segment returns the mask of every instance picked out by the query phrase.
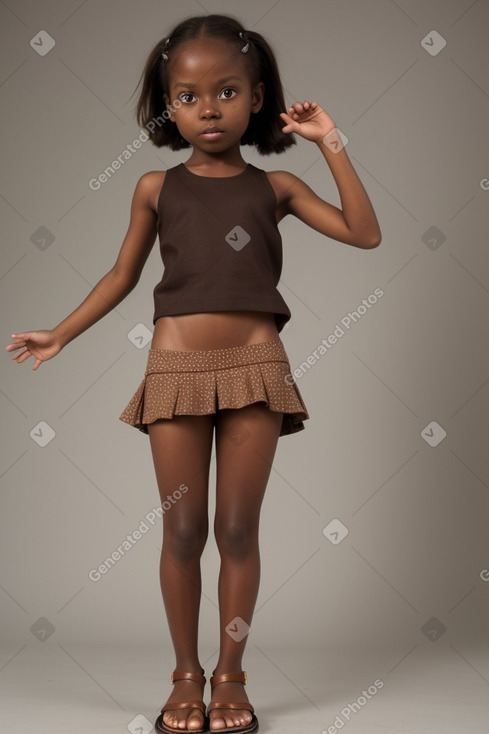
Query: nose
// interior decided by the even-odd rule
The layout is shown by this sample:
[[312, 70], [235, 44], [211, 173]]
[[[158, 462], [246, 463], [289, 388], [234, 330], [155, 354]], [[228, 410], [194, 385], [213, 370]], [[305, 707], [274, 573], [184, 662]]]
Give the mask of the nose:
[[220, 117], [220, 113], [216, 105], [212, 100], [208, 99], [203, 99], [201, 105], [200, 110], [200, 114], [201, 118], [207, 119], [212, 118], [216, 118]]

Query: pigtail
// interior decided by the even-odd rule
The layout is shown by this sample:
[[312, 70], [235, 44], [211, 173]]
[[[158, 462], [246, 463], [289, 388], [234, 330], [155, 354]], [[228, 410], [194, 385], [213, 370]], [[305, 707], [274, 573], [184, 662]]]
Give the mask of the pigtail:
[[178, 132], [177, 126], [170, 120], [163, 94], [168, 94], [166, 79], [166, 67], [168, 60], [164, 58], [169, 45], [169, 40], [165, 38], [158, 42], [149, 55], [135, 91], [142, 84], [141, 90], [136, 108], [136, 118], [139, 125], [144, 128], [153, 144], [158, 147], [169, 145], [175, 151], [183, 145], [178, 145], [179, 140], [188, 146]]
[[269, 44], [262, 35], [254, 31], [247, 31], [245, 36], [252, 44], [251, 48], [257, 56], [258, 74], [255, 82], [262, 81], [265, 87], [264, 99], [263, 104], [259, 112], [251, 115], [250, 123], [242, 139], [242, 144], [256, 145], [259, 152], [263, 155], [274, 153], [281, 153], [297, 142], [291, 134], [282, 133], [284, 123], [279, 114], [286, 111], [283, 89], [275, 56]]

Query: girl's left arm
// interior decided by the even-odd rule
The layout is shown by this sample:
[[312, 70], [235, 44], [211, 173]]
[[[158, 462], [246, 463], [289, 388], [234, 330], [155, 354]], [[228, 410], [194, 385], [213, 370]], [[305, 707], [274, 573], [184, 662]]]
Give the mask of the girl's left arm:
[[[287, 133], [295, 133], [317, 144], [333, 175], [340, 197], [342, 209], [333, 206], [316, 195], [308, 185], [299, 178], [287, 172], [280, 171], [280, 189], [284, 192], [282, 208], [283, 215], [290, 213], [321, 233], [333, 239], [364, 249], [376, 248], [381, 242], [381, 233], [378, 221], [369, 198], [341, 142], [332, 119], [317, 103], [306, 101], [302, 103], [296, 102], [289, 110], [289, 114], [281, 113], [281, 117], [287, 124], [282, 130]], [[328, 145], [323, 141], [328, 135]]]

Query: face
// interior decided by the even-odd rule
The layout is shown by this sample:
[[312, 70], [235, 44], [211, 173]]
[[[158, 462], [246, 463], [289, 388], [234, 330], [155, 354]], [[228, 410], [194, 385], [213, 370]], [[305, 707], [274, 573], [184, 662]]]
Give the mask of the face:
[[258, 112], [262, 105], [264, 88], [263, 82], [252, 86], [246, 62], [239, 50], [220, 40], [208, 38], [202, 38], [182, 43], [175, 52], [175, 57], [169, 63], [169, 85], [171, 101], [165, 94], [165, 102], [169, 106], [170, 119], [177, 124], [180, 134], [195, 148], [208, 152], [221, 152], [239, 144], [249, 122], [250, 114]]

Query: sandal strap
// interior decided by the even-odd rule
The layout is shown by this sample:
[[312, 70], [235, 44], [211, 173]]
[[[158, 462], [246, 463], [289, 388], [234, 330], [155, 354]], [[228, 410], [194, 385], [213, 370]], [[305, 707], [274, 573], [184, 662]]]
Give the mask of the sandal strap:
[[164, 705], [161, 709], [161, 713], [163, 714], [167, 711], [171, 711], [175, 710], [186, 709], [192, 710], [195, 709], [199, 709], [205, 717], [206, 707], [203, 701], [191, 701], [189, 702], [175, 702]]
[[207, 711], [209, 714], [212, 710], [219, 709], [247, 710], [254, 714], [254, 708], [251, 703], [246, 702], [236, 703], [228, 703], [212, 702], [207, 706]]
[[171, 679], [172, 683], [182, 680], [189, 680], [205, 685], [206, 679], [203, 673], [193, 673], [185, 672], [174, 670], [171, 675]]
[[[247, 683], [247, 675], [245, 671], [240, 671], [242, 672], [217, 675], [212, 675], [210, 680], [211, 688], [215, 688], [218, 684], [229, 682], [237, 682], [246, 685]], [[218, 702], [211, 702], [206, 709], [209, 714], [212, 710], [220, 709], [243, 710], [247, 710], [254, 714], [254, 708], [251, 703], [247, 702], [233, 703], [228, 702], [224, 703]]]
[[248, 681], [247, 679], [247, 675], [245, 671], [240, 671], [242, 672], [217, 675], [212, 675], [210, 682], [211, 688], [213, 688], [221, 683], [228, 682], [238, 682], [246, 685]]

